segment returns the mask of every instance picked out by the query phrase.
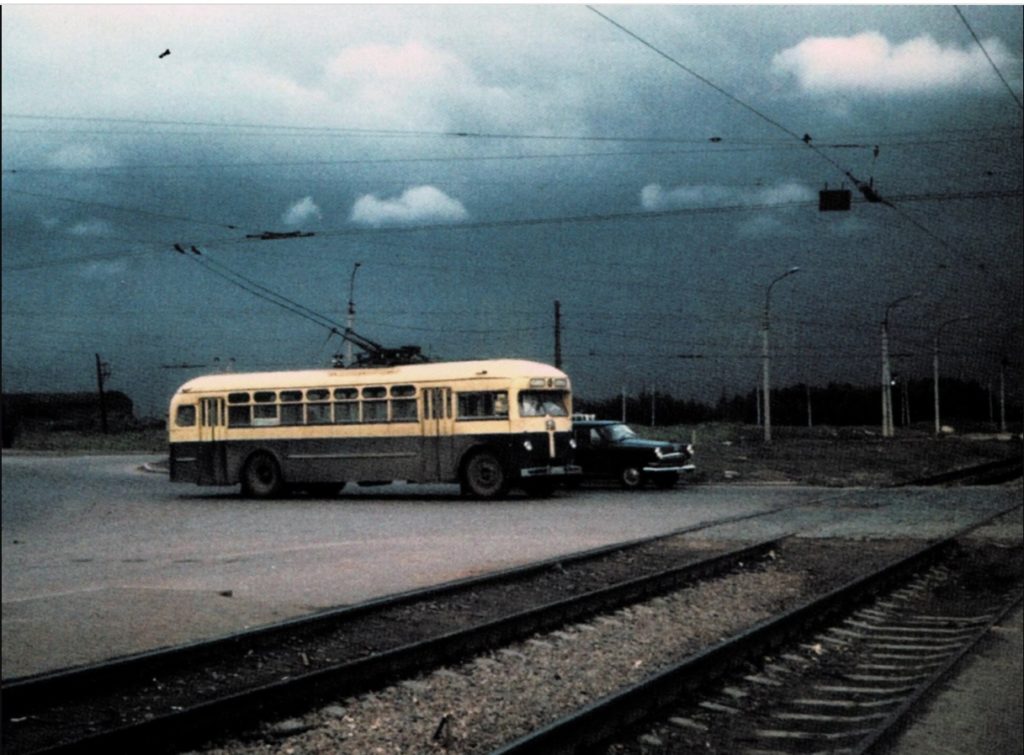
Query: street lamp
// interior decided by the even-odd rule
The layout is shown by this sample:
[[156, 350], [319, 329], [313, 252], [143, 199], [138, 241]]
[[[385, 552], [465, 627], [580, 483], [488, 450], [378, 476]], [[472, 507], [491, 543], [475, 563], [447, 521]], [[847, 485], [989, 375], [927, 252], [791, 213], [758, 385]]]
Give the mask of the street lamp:
[[[361, 266], [361, 262], [355, 262], [353, 266], [350, 278], [350, 286], [347, 315], [347, 330], [352, 332], [353, 328], [355, 315], [354, 292], [354, 284], [357, 270]], [[346, 339], [345, 362], [345, 366], [351, 366], [353, 362], [353, 346], [351, 340]]]
[[769, 323], [770, 297], [772, 287], [781, 280], [799, 271], [800, 267], [793, 267], [784, 273], [778, 276], [769, 283], [766, 289], [762, 325], [762, 371], [764, 402], [764, 441], [767, 443], [771, 441], [770, 379]]
[[892, 398], [892, 378], [889, 357], [888, 326], [890, 311], [903, 302], [921, 295], [919, 291], [896, 299], [886, 305], [884, 317], [881, 326], [882, 380], [882, 437], [892, 437], [894, 433]]
[[933, 384], [934, 406], [934, 431], [936, 435], [941, 435], [940, 412], [939, 366], [939, 337], [943, 328], [953, 323], [971, 319], [971, 316], [967, 315], [949, 319], [941, 323], [936, 330], [933, 339]]

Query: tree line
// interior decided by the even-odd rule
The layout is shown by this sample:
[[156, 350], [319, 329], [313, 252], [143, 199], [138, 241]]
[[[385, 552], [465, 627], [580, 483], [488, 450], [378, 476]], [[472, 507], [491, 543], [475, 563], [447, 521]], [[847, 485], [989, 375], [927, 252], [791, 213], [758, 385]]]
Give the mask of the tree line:
[[[800, 384], [771, 390], [771, 412], [773, 425], [823, 425], [840, 426], [881, 424], [881, 389], [875, 386], [859, 386], [846, 383], [830, 383], [825, 387]], [[644, 391], [638, 395], [625, 396], [625, 414], [627, 421], [647, 425], [695, 424], [716, 421], [757, 425], [763, 399], [755, 389], [744, 394], [722, 395], [715, 404], [675, 397], [669, 393]], [[943, 379], [940, 384], [940, 417], [943, 425], [975, 427], [1000, 422], [1000, 399], [997, 388], [990, 389], [974, 381]], [[894, 418], [897, 426], [934, 421], [934, 397], [932, 380], [921, 379], [898, 382], [892, 389]], [[623, 415], [623, 396], [596, 399], [577, 395], [574, 400], [574, 411], [608, 419], [621, 419]], [[1004, 410], [1008, 421], [1016, 425], [1021, 419], [1021, 403], [1017, 400], [1007, 402]]]

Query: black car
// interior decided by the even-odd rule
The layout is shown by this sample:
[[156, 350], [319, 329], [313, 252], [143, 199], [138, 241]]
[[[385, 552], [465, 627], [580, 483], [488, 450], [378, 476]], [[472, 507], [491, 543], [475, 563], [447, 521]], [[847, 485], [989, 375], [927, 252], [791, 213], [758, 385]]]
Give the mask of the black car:
[[637, 489], [649, 481], [659, 488], [672, 488], [683, 474], [694, 471], [692, 446], [666, 441], [643, 439], [625, 423], [605, 420], [574, 419], [573, 430], [576, 443], [576, 461], [582, 467], [584, 479], [617, 479], [626, 489]]

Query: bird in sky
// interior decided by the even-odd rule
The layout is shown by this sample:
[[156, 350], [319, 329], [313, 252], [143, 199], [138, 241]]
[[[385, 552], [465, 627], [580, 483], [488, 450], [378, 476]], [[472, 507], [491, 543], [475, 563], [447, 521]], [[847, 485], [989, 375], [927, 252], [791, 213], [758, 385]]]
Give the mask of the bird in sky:
[[158, 58], [161, 59], [171, 54], [171, 50], [167, 49], [159, 55]]

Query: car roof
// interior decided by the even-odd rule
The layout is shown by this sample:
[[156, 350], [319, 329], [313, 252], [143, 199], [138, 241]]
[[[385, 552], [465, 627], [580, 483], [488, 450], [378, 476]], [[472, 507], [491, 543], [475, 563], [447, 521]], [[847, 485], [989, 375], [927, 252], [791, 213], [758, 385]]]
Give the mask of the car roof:
[[610, 425], [623, 424], [621, 421], [615, 420], [574, 420], [573, 422], [574, 426], [606, 426]]

